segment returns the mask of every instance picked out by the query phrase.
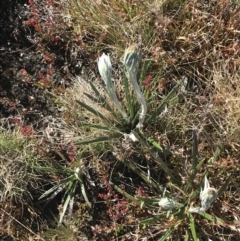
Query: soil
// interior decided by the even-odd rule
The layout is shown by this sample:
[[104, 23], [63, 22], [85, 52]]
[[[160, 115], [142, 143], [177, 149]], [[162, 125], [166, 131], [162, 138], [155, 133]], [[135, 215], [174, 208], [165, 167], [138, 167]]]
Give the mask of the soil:
[[[64, 25], [59, 27], [59, 29], [51, 28], [47, 28], [47, 33], [42, 31], [45, 23], [39, 18], [39, 22], [42, 23], [42, 30], [37, 29], [37, 24], [33, 20], [35, 6], [32, 1], [24, 0], [0, 0], [0, 7], [0, 71], [0, 116], [2, 124], [6, 125], [11, 124], [31, 125], [36, 130], [41, 128], [41, 119], [46, 116], [57, 115], [56, 109], [51, 99], [45, 92], [53, 92], [60, 95], [72, 82], [72, 76], [80, 73], [83, 67], [88, 65], [88, 56], [79, 46], [78, 37], [71, 30], [71, 26]], [[45, 10], [42, 1], [34, 1], [39, 5], [37, 9]], [[56, 31], [61, 35], [61, 30], [64, 35], [57, 36], [60, 40], [56, 38]], [[72, 38], [71, 44], [68, 43], [70, 38]], [[75, 47], [75, 51], [71, 50]]]
[[0, 96], [1, 118], [13, 118], [23, 112], [25, 113], [21, 117], [23, 122], [29, 122], [33, 119], [39, 118], [36, 116], [51, 114], [51, 109], [47, 108], [48, 104], [46, 99], [43, 94], [43, 90], [42, 90], [33, 85], [37, 80], [37, 75], [40, 70], [46, 66], [40, 64], [43, 60], [40, 53], [36, 53], [35, 48], [27, 36], [31, 33], [26, 33], [26, 29], [23, 28], [22, 23], [25, 20], [29, 17], [29, 13], [27, 10], [27, 1], [12, 1], [2, 0], [0, 8], [0, 17], [1, 15], [0, 24], [1, 31], [0, 42], [0, 59], [1, 63], [0, 76], [1, 80], [0, 87]]

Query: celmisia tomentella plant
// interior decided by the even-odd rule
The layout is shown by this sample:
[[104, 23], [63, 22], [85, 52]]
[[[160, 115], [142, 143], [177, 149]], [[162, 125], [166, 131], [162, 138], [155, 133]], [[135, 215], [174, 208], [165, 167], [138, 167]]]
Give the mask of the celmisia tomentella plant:
[[125, 50], [123, 61], [124, 64], [126, 69], [127, 75], [128, 78], [131, 83], [136, 94], [138, 100], [141, 105], [141, 112], [139, 118], [139, 122], [137, 126], [138, 128], [142, 128], [146, 115], [147, 111], [147, 107], [145, 99], [141, 91], [137, 81], [137, 73], [139, 68], [140, 60], [140, 53], [136, 44], [134, 44]]
[[110, 57], [104, 53], [103, 53], [101, 57], [99, 58], [98, 63], [98, 68], [101, 76], [105, 84], [109, 95], [115, 104], [118, 110], [122, 115], [125, 120], [128, 121], [128, 117], [121, 104], [120, 101], [119, 101], [115, 91], [115, 87], [113, 83], [112, 78], [111, 71], [112, 73], [112, 67], [110, 59]]
[[210, 208], [210, 207], [212, 203], [217, 197], [217, 190], [215, 188], [211, 188], [207, 178], [205, 175], [204, 188], [205, 189], [201, 189], [200, 195], [201, 205], [202, 210], [205, 211]]
[[[141, 91], [137, 81], [137, 73], [139, 68], [140, 60], [140, 53], [139, 53], [137, 45], [133, 45], [131, 46], [125, 50], [123, 61], [125, 67], [126, 73], [128, 79], [131, 83], [136, 94], [138, 102], [141, 104], [141, 112], [139, 118], [139, 122], [137, 126], [140, 129], [143, 125], [147, 111], [147, 107], [145, 99]], [[101, 76], [106, 86], [109, 95], [115, 104], [117, 108], [127, 122], [129, 122], [129, 118], [123, 108], [120, 102], [117, 97], [111, 75], [112, 69], [111, 61], [109, 56], [103, 53], [101, 57], [99, 58], [98, 63], [98, 68]]]
[[203, 190], [201, 187], [200, 197], [201, 205], [201, 207], [190, 207], [190, 212], [204, 212], [208, 210], [213, 202], [215, 201], [218, 195], [218, 193], [216, 189], [211, 187], [210, 186], [209, 182], [206, 176], [205, 175], [204, 186]]

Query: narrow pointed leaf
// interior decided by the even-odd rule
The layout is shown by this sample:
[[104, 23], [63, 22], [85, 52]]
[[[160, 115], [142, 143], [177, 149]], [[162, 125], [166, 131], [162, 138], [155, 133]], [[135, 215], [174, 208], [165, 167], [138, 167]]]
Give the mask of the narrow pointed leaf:
[[95, 124], [83, 124], [83, 127], [87, 127], [91, 128], [104, 130], [109, 131], [109, 127], [101, 125]]
[[193, 172], [190, 176], [188, 180], [187, 184], [184, 189], [185, 192], [187, 192], [191, 186], [199, 170], [206, 160], [204, 159], [202, 159], [197, 165], [194, 170]]
[[212, 161], [213, 163], [217, 161], [223, 149], [223, 144], [222, 144], [218, 145], [218, 146], [216, 150], [213, 155], [213, 160]]
[[89, 144], [93, 143], [102, 142], [108, 141], [112, 139], [121, 137], [122, 135], [118, 133], [115, 133], [117, 134], [107, 136], [99, 137], [91, 139], [87, 139], [79, 141], [77, 141], [74, 143], [78, 145], [83, 144]]
[[163, 152], [163, 149], [153, 138], [149, 137], [147, 139], [148, 143], [149, 142], [160, 151]]
[[89, 99], [103, 108], [110, 113], [116, 118], [117, 118], [117, 115], [112, 108], [109, 108], [111, 107], [107, 104], [106, 100], [100, 100], [93, 96], [87, 93], [85, 93], [83, 94], [89, 98]]
[[99, 117], [104, 121], [109, 123], [109, 119], [107, 118], [98, 111], [96, 110], [92, 107], [86, 104], [85, 103], [78, 100], [76, 100], [77, 103], [93, 114], [98, 117]]
[[86, 193], [85, 187], [83, 183], [80, 184], [81, 188], [81, 192], [83, 196], [85, 201], [90, 208], [91, 208], [91, 203], [90, 203]]
[[66, 212], [68, 206], [70, 202], [74, 197], [75, 189], [76, 191], [77, 182], [73, 182], [75, 183], [71, 183], [69, 187], [69, 191], [68, 192], [67, 197], [64, 203], [62, 213], [61, 211], [59, 222], [61, 224], [63, 220], [63, 218]]
[[169, 228], [165, 233], [158, 241], [163, 241], [167, 240], [167, 238], [171, 235], [174, 230], [174, 227], [173, 226]]
[[150, 224], [158, 222], [158, 221], [166, 218], [166, 213], [162, 213], [164, 214], [160, 214], [146, 219], [140, 221], [141, 225], [142, 224], [150, 225]]
[[217, 194], [218, 192], [218, 197], [225, 191], [232, 177], [233, 176], [229, 175], [224, 183], [218, 191]]
[[52, 193], [58, 189], [62, 186], [64, 185], [61, 183], [59, 184], [58, 184], [48, 190], [42, 194], [39, 198], [39, 200], [42, 199], [47, 196], [51, 193]]
[[147, 122], [155, 121], [155, 120], [161, 113], [165, 108], [165, 106], [166, 106], [177, 91], [179, 86], [180, 86], [184, 79], [183, 77], [176, 85], [168, 94], [159, 106], [160, 107], [156, 108], [155, 112], [147, 119]]
[[207, 219], [207, 220], [212, 221], [212, 222], [222, 226], [225, 226], [226, 225], [224, 221], [221, 219], [215, 216], [212, 216], [212, 215], [205, 212], [199, 212], [199, 216], [200, 215]]
[[[97, 98], [94, 97], [86, 93], [83, 93], [89, 98], [93, 100], [94, 102], [99, 104], [108, 111], [116, 117], [117, 117], [116, 113], [114, 111], [107, 102], [105, 97], [103, 97], [91, 81], [90, 84], [90, 85], [92, 89], [97, 97]], [[106, 92], [107, 94], [107, 91]]]
[[154, 188], [157, 192], [158, 193], [163, 193], [163, 188], [153, 180], [154, 179], [149, 180], [147, 175], [140, 169], [136, 166], [135, 167], [134, 163], [127, 161], [125, 161], [125, 164], [138, 175], [152, 188]]
[[195, 225], [194, 219], [192, 215], [193, 214], [189, 214], [190, 223], [190, 227], [192, 235], [194, 241], [199, 241], [198, 237], [197, 236]]
[[134, 99], [132, 95], [130, 94], [131, 92], [129, 86], [128, 80], [126, 76], [124, 76], [123, 85], [124, 83], [124, 91], [127, 104], [127, 108], [130, 114], [130, 119], [132, 120], [136, 114], [134, 111]]
[[189, 235], [187, 229], [184, 237], [184, 241], [188, 241], [189, 239]]
[[69, 176], [71, 177], [68, 177], [63, 180], [58, 184], [57, 184], [42, 194], [39, 198], [40, 199], [42, 199], [47, 196], [51, 193], [52, 193], [56, 190], [61, 188], [62, 191], [68, 184], [70, 182], [73, 180], [73, 176]]
[[194, 172], [197, 166], [198, 160], [198, 142], [197, 135], [195, 130], [193, 130], [193, 141], [192, 156], [192, 172]]
[[[150, 153], [154, 159], [162, 168], [171, 179], [173, 183], [179, 183], [179, 179], [178, 181], [173, 174], [173, 173], [168, 167], [166, 164], [160, 157], [157, 150], [150, 146], [149, 147], [149, 143], [144, 140], [148, 138], [145, 138], [141, 135], [135, 131], [132, 131], [141, 144], [143, 146], [148, 149]], [[161, 149], [160, 145], [159, 148]]]
[[138, 200], [138, 199], [132, 196], [125, 191], [118, 187], [118, 186], [111, 182], [109, 182], [112, 187], [113, 185], [113, 187], [116, 191], [120, 193], [124, 196], [128, 198], [130, 200], [139, 204], [139, 205], [141, 204]]

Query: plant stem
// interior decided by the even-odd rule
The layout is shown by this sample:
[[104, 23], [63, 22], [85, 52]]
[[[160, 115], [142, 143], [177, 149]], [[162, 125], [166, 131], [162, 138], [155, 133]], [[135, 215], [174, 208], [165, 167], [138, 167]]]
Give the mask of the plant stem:
[[141, 112], [139, 118], [139, 122], [137, 126], [139, 128], [141, 128], [142, 127], [146, 116], [147, 110], [147, 105], [144, 97], [137, 82], [136, 73], [133, 71], [128, 71], [129, 77], [130, 80], [134, 90], [136, 92], [137, 98], [139, 102], [141, 105]]

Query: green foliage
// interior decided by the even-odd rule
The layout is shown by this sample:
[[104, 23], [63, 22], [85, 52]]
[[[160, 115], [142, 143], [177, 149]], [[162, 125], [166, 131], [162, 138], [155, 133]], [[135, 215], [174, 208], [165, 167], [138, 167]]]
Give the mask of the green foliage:
[[91, 208], [91, 204], [88, 199], [83, 181], [83, 171], [81, 161], [80, 159], [79, 166], [73, 169], [72, 168], [68, 168], [58, 165], [55, 168], [51, 167], [34, 166], [34, 168], [43, 172], [49, 173], [53, 173], [58, 174], [67, 175], [67, 177], [63, 179], [57, 184], [42, 194], [39, 198], [39, 199], [43, 199], [50, 195], [51, 193], [51, 196], [47, 199], [53, 199], [56, 195], [64, 190], [64, 194], [63, 209], [61, 212], [59, 220], [59, 224], [61, 224], [63, 220], [65, 214], [67, 210], [68, 207], [70, 211], [70, 216], [72, 213], [75, 195], [78, 187], [80, 187], [81, 191], [82, 194], [86, 203]]
[[[198, 162], [198, 140], [195, 131], [193, 131], [193, 143], [192, 152], [193, 154], [191, 164], [191, 171], [189, 174], [189, 180], [182, 186], [180, 179], [180, 175], [176, 178], [171, 170], [169, 169], [168, 164], [163, 161], [159, 156], [163, 150], [160, 146], [155, 143], [151, 138], [144, 138], [143, 132], [141, 134], [134, 132], [139, 141], [148, 151], [152, 155], [156, 162], [166, 173], [169, 177], [172, 183], [167, 196], [169, 197], [159, 199], [148, 197], [134, 197], [125, 191], [123, 191], [116, 185], [112, 183], [113, 188], [130, 200], [138, 204], [141, 209], [147, 208], [153, 212], [155, 210], [160, 206], [160, 208], [156, 216], [141, 220], [140, 223], [146, 225], [157, 225], [170, 216], [175, 220], [160, 240], [168, 240], [169, 236], [174, 233], [175, 227], [181, 224], [188, 223], [191, 231], [191, 235], [194, 241], [198, 241], [199, 239], [195, 220], [201, 218], [191, 215], [192, 209], [191, 205], [193, 201], [196, 201], [198, 195], [199, 195], [202, 184], [201, 184], [196, 188], [191, 185], [196, 179], [201, 167], [202, 169], [204, 161]], [[147, 184], [151, 186], [152, 190], [156, 190], [163, 198], [165, 194], [159, 185], [159, 189], [156, 188], [156, 183], [154, 179], [150, 179], [146, 175], [136, 168], [134, 163], [130, 163], [126, 162], [126, 164], [144, 180]], [[221, 226], [224, 223], [218, 217], [214, 217], [202, 211], [197, 211], [200, 215], [202, 217], [213, 222], [217, 221]], [[229, 181], [229, 177], [218, 191], [218, 198], [226, 188]], [[178, 203], [172, 195], [177, 191], [184, 195], [177, 196], [181, 203]], [[185, 238], [189, 237], [189, 232], [186, 233]], [[210, 186], [206, 186], [206, 179], [204, 188], [208, 187]], [[162, 208], [164, 210], [159, 213]]]
[[[106, 99], [98, 90], [93, 83], [89, 83], [93, 92], [94, 92], [95, 96], [91, 96], [90, 94], [86, 93], [85, 94], [95, 105], [100, 107], [105, 110], [104, 113], [109, 113], [112, 117], [107, 117], [95, 108], [77, 99], [77, 103], [91, 113], [96, 118], [100, 120], [103, 124], [98, 124], [90, 125], [86, 123], [86, 127], [94, 128], [111, 133], [109, 137], [110, 139], [114, 136], [118, 137], [120, 133], [128, 134], [137, 127], [138, 115], [140, 126], [143, 122], [147, 111], [146, 102], [142, 94], [137, 82], [137, 74], [139, 66], [139, 54], [138, 49], [134, 47], [132, 48], [130, 47], [126, 50], [125, 55], [124, 63], [126, 70], [126, 74], [123, 79], [124, 93], [124, 102], [126, 106], [127, 114], [119, 101], [115, 91], [115, 87], [112, 82], [111, 73], [111, 64], [109, 56], [104, 54], [100, 57], [98, 61], [98, 65], [99, 71], [104, 82], [106, 86], [105, 94], [109, 96], [112, 103], [110, 105]], [[135, 90], [138, 102], [140, 102], [142, 110], [142, 112], [139, 116], [139, 105], [136, 100], [135, 96], [132, 94]], [[107, 136], [104, 137], [96, 138], [94, 142], [98, 140], [100, 141], [105, 139]], [[130, 87], [130, 83], [132, 84], [132, 88]], [[116, 109], [112, 106], [115, 105]]]
[[[146, 171], [139, 167], [137, 160], [128, 160], [123, 157], [121, 161], [126, 166], [146, 183], [152, 192], [163, 197], [158, 199], [150, 197], [135, 197], [129, 193], [123, 190], [117, 185], [114, 182], [110, 181], [111, 186], [119, 193], [132, 202], [137, 204], [142, 209], [147, 208], [153, 212], [158, 208], [159, 210], [157, 216], [147, 218], [141, 220], [141, 224], [148, 225], [159, 224], [170, 216], [174, 218], [174, 224], [169, 227], [166, 233], [162, 236], [160, 240], [166, 240], [173, 235], [176, 227], [185, 223], [189, 223], [190, 232], [186, 232], [185, 239], [191, 235], [194, 241], [199, 240], [196, 226], [195, 217], [190, 212], [204, 213], [216, 199], [216, 195], [212, 198], [206, 189], [211, 189], [206, 178], [208, 171], [205, 167], [206, 157], [200, 160], [198, 150], [199, 143], [196, 131], [192, 129], [192, 148], [191, 163], [177, 172], [172, 169], [172, 164], [165, 160], [166, 150], [151, 136], [151, 132], [145, 131], [138, 127], [137, 122], [139, 114], [137, 108], [139, 105], [136, 100], [140, 103], [143, 111], [145, 103], [140, 102], [143, 97], [138, 86], [135, 86], [138, 67], [137, 57], [134, 45], [125, 50], [124, 61], [126, 69], [126, 77], [123, 82], [124, 92], [124, 101], [129, 119], [127, 121], [122, 113], [121, 108], [114, 109], [92, 83], [90, 85], [95, 96], [86, 95], [95, 105], [100, 107], [111, 114], [111, 118], [106, 117], [96, 108], [90, 106], [81, 101], [77, 101], [77, 103], [99, 119], [99, 124], [84, 124], [85, 127], [95, 128], [106, 134], [91, 140], [82, 140], [77, 144], [89, 144], [102, 141], [108, 141], [112, 139], [121, 137], [121, 135], [131, 133], [139, 143], [141, 150], [151, 157], [151, 161], [147, 161], [146, 167]], [[151, 107], [148, 111], [148, 115], [145, 122], [145, 126], [155, 125], [157, 121], [161, 121], [161, 114], [175, 105], [179, 104], [179, 90], [184, 85], [185, 77], [180, 79], [157, 106], [153, 104], [154, 99], [150, 98], [147, 104]], [[166, 187], [159, 185], [157, 181], [151, 175], [150, 167], [154, 164], [155, 168], [162, 170], [165, 174], [168, 180], [168, 192], [165, 194]], [[193, 185], [202, 170], [205, 177], [205, 182], [204, 189], [202, 192], [202, 183], [198, 181], [198, 185]], [[114, 104], [116, 99], [111, 93], [114, 88], [107, 87], [107, 92]], [[109, 72], [105, 75], [101, 70], [101, 75], [106, 83], [111, 80]], [[204, 206], [193, 208], [192, 203], [197, 202], [199, 194], [201, 202]], [[226, 189], [229, 179], [221, 186], [219, 195]], [[168, 155], [172, 155], [174, 159], [175, 152], [167, 150]], [[220, 152], [216, 151], [215, 159]], [[133, 93], [134, 89], [136, 93], [136, 99]], [[186, 179], [183, 184], [182, 177]], [[129, 83], [134, 87], [131, 89]], [[178, 200], [174, 197], [178, 195]], [[181, 94], [184, 99], [184, 93]], [[204, 204], [207, 199], [207, 205]], [[104, 58], [109, 58], [105, 55]], [[107, 85], [109, 87], [112, 83]]]

